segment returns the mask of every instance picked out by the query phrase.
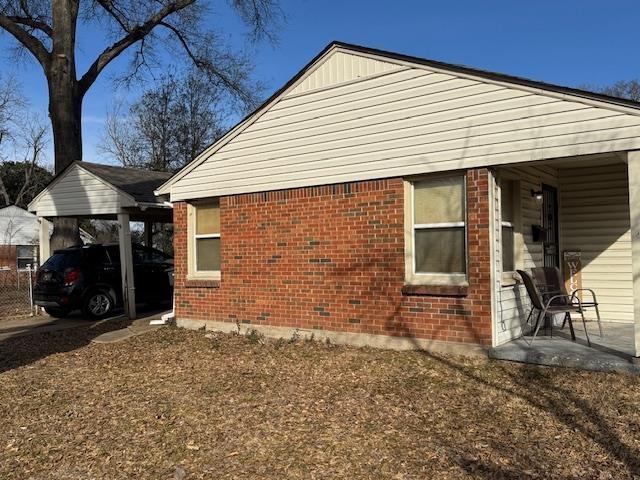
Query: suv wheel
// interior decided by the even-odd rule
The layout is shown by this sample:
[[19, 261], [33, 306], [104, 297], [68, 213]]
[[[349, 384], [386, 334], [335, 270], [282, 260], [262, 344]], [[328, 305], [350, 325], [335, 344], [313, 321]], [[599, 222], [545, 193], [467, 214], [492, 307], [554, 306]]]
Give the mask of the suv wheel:
[[114, 304], [113, 300], [109, 292], [103, 289], [96, 289], [89, 292], [85, 297], [83, 303], [83, 313], [87, 316], [94, 319], [103, 318], [113, 311]]
[[45, 312], [50, 316], [56, 318], [61, 318], [65, 317], [70, 313], [70, 309], [61, 307], [44, 307]]

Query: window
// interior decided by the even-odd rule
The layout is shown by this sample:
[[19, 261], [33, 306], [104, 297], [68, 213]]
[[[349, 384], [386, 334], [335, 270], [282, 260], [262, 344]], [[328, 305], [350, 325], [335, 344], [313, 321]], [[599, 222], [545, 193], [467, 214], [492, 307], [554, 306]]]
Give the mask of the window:
[[502, 247], [502, 272], [511, 272], [515, 270], [515, 206], [514, 208], [515, 200], [514, 193], [516, 190], [514, 181], [502, 179], [500, 184], [501, 190], [501, 225]]
[[17, 253], [17, 269], [26, 269], [28, 265], [34, 266], [36, 262], [35, 259], [35, 247], [31, 245], [21, 245], [16, 247]]
[[220, 252], [220, 213], [218, 201], [214, 202], [198, 204], [192, 206], [193, 245], [192, 248], [192, 273], [196, 275], [204, 273], [204, 274], [219, 273], [221, 261]]
[[460, 176], [439, 177], [414, 182], [411, 186], [412, 196], [412, 224], [411, 235], [413, 270], [413, 281], [434, 281], [438, 283], [441, 279], [446, 283], [456, 280], [466, 280], [465, 176]]

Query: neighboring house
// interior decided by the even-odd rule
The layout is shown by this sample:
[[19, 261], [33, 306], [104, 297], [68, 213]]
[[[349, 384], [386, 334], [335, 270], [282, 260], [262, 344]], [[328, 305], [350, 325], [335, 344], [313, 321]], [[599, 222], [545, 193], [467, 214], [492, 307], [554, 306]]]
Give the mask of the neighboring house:
[[[8, 269], [12, 270], [23, 269], [30, 265], [34, 266], [38, 264], [39, 225], [37, 216], [15, 205], [0, 208], [0, 269]], [[94, 239], [82, 229], [80, 233], [84, 243], [91, 243]]]
[[225, 328], [236, 322], [266, 327], [272, 335], [298, 328], [343, 332], [342, 337], [354, 343], [402, 344], [401, 336], [420, 346], [453, 344], [498, 345], [517, 337], [529, 302], [514, 270], [538, 265], [563, 266], [563, 252], [580, 252], [582, 284], [597, 289], [605, 321], [635, 323], [640, 318], [640, 103], [494, 73], [334, 42], [257, 110], [157, 190], [156, 194], [169, 196], [174, 208], [177, 320], [180, 325]]

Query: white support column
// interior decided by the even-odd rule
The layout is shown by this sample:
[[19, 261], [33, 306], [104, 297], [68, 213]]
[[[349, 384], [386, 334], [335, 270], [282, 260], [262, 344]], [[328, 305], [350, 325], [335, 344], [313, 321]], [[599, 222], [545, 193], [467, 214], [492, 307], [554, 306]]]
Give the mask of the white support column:
[[39, 217], [39, 267], [51, 256], [50, 237], [50, 230], [52, 223], [47, 219], [43, 217]]
[[144, 221], [144, 243], [146, 247], [153, 247], [153, 226], [152, 222], [148, 221]]
[[118, 214], [119, 230], [119, 244], [121, 271], [123, 300], [126, 315], [132, 320], [136, 318], [135, 289], [134, 284], [133, 263], [130, 225], [129, 223], [130, 219], [129, 214], [125, 213]]
[[633, 289], [634, 301], [634, 328], [635, 358], [640, 357], [640, 151], [630, 151], [627, 156], [629, 192], [630, 224], [632, 255]]

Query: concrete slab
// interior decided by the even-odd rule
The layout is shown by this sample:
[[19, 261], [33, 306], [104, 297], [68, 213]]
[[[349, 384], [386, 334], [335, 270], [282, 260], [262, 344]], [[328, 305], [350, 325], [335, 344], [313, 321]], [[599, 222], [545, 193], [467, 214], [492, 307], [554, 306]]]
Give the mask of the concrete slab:
[[[7, 320], [0, 321], [0, 341], [19, 336], [50, 332], [88, 326], [91, 328], [106, 322], [123, 320], [126, 318], [121, 311], [115, 315], [101, 320], [91, 320], [84, 318], [79, 313], [73, 314], [66, 318], [59, 319], [44, 315]], [[148, 312], [146, 316], [133, 321], [126, 329], [133, 336], [159, 327], [149, 326], [149, 321], [160, 317], [166, 311], [158, 312], [157, 310], [152, 313]]]
[[155, 330], [162, 327], [162, 325], [150, 325], [150, 321], [159, 318], [164, 312], [146, 317], [134, 320], [130, 325], [125, 328], [105, 333], [98, 336], [92, 339], [92, 343], [107, 344], [121, 342], [133, 337]]
[[74, 316], [67, 318], [58, 319], [45, 315], [40, 316], [27, 317], [0, 323], [0, 341], [19, 336], [63, 330], [90, 325], [96, 325], [102, 322], [116, 320], [124, 318], [121, 314], [101, 320], [88, 320], [78, 316]]
[[603, 324], [604, 337], [600, 338], [597, 334], [597, 326], [591, 322], [588, 327], [592, 346], [588, 346], [581, 326], [575, 323], [577, 342], [571, 341], [568, 331], [554, 330], [554, 336], [538, 336], [531, 347], [522, 339], [518, 339], [501, 346], [489, 350], [488, 354], [490, 358], [541, 365], [567, 367], [598, 371], [614, 371], [634, 373], [640, 373], [640, 365], [633, 364], [633, 339], [632, 334], [634, 325], [618, 324]]

